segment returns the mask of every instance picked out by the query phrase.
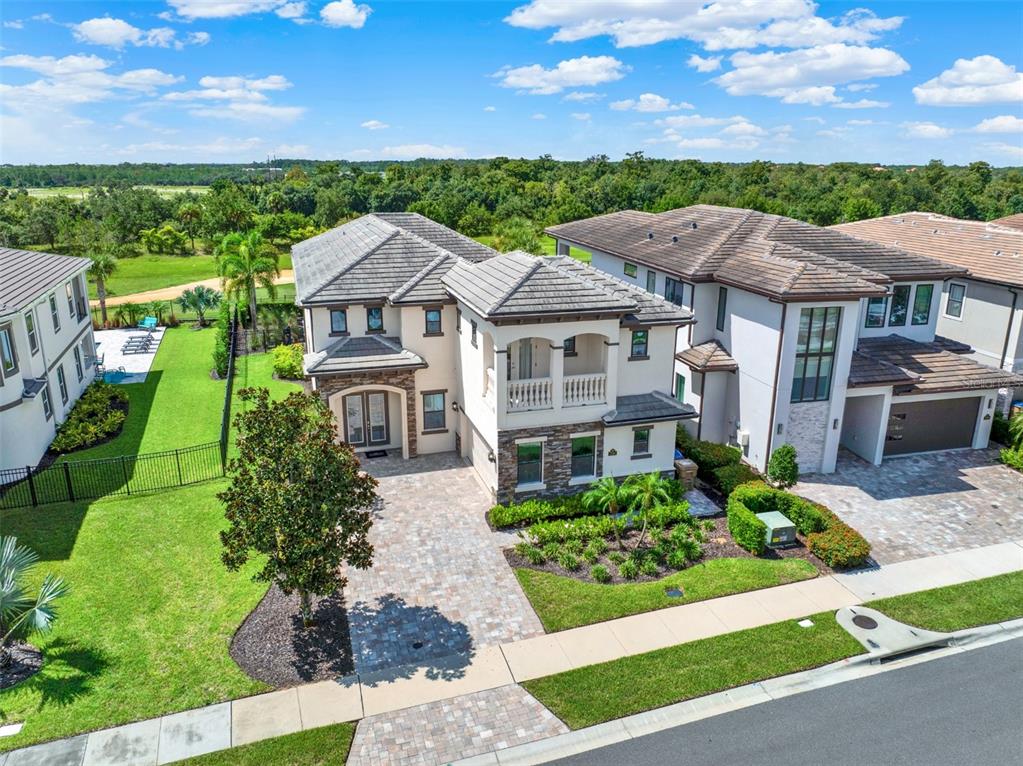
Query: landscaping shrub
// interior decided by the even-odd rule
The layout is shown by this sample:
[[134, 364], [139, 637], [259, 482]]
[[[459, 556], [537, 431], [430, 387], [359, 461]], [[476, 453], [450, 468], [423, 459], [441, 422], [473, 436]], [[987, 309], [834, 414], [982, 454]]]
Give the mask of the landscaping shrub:
[[625, 554], [620, 551], [613, 551], [608, 554], [608, 558], [611, 562], [617, 566], [626, 560]]
[[1002, 463], [1018, 471], [1023, 472], [1023, 449], [1018, 449], [1006, 448], [999, 451], [999, 458]]
[[646, 558], [640, 566], [639, 569], [640, 573], [647, 576], [657, 576], [659, 573], [659, 567], [657, 561], [653, 558]]
[[1002, 445], [1009, 446], [1011, 445], [1009, 430], [1009, 422], [1002, 412], [996, 411], [993, 418], [990, 435], [990, 439], [995, 441]]
[[772, 453], [768, 466], [768, 477], [777, 485], [784, 487], [792, 486], [797, 482], [799, 473], [796, 449], [792, 444], [783, 444]]
[[836, 568], [848, 568], [863, 565], [870, 553], [870, 545], [858, 532], [843, 522], [839, 521], [831, 524], [826, 530], [812, 534], [807, 537], [807, 545], [811, 552], [827, 565]]
[[278, 378], [295, 380], [303, 378], [303, 356], [304, 348], [301, 342], [289, 345], [280, 345], [274, 348], [271, 353], [273, 372]]
[[530, 563], [536, 565], [544, 564], [546, 558], [544, 551], [537, 547], [528, 543], [522, 542], [515, 545], [515, 552]]
[[600, 583], [605, 583], [610, 582], [611, 576], [609, 571], [605, 565], [597, 564], [591, 567], [590, 572], [591, 577], [596, 581]]
[[225, 301], [219, 305], [215, 329], [216, 337], [213, 353], [213, 361], [214, 369], [220, 378], [227, 376], [230, 347], [231, 304]]
[[685, 554], [680, 550], [673, 550], [666, 558], [666, 563], [669, 568], [676, 570], [681, 570], [685, 568], [688, 562]]
[[614, 518], [610, 516], [597, 516], [595, 517], [582, 517], [575, 519], [538, 522], [530, 526], [526, 532], [527, 539], [539, 546], [545, 546], [551, 542], [561, 544], [571, 540], [588, 541], [598, 538], [606, 538], [614, 534], [616, 527], [620, 534], [624, 529], [625, 524], [624, 520]]
[[88, 387], [73, 407], [64, 423], [59, 426], [56, 436], [50, 446], [50, 451], [60, 454], [89, 447], [104, 439], [112, 437], [120, 432], [126, 418], [127, 396], [121, 388], [98, 380]]
[[760, 474], [753, 468], [747, 464], [740, 462], [734, 464], [726, 465], [716, 469], [712, 473], [713, 481], [709, 482], [726, 496], [730, 495], [739, 485], [760, 479]]
[[568, 571], [574, 571], [579, 569], [581, 565], [578, 557], [574, 554], [564, 550], [558, 559], [558, 564]]
[[549, 499], [529, 499], [517, 504], [505, 505], [495, 505], [488, 513], [489, 522], [496, 528], [512, 526], [552, 519], [571, 518], [596, 513], [597, 511], [589, 510], [584, 507], [581, 494]]
[[544, 556], [547, 560], [556, 560], [561, 554], [561, 545], [557, 542], [551, 542], [544, 545], [541, 550]]
[[638, 575], [639, 569], [637, 563], [632, 559], [627, 559], [618, 564], [618, 572], [621, 577], [628, 580], [635, 579]]
[[741, 459], [741, 451], [737, 448], [713, 442], [703, 441], [693, 442], [689, 449], [689, 453], [683, 453], [698, 465], [698, 476], [708, 483], [712, 483], [714, 470], [725, 466], [738, 464]]
[[[770, 487], [760, 480], [742, 485], [733, 492], [729, 499], [734, 496], [754, 514], [776, 511], [781, 513], [791, 520], [801, 534], [805, 535], [824, 530], [828, 524], [828, 520], [822, 512], [823, 508], [805, 499], [782, 490]], [[832, 516], [837, 522], [837, 517]]]
[[766, 535], [766, 524], [756, 517], [753, 511], [748, 508], [737, 495], [739, 494], [739, 489], [729, 497], [727, 504], [727, 510], [728, 529], [737, 545], [756, 555], [760, 555], [764, 551]]

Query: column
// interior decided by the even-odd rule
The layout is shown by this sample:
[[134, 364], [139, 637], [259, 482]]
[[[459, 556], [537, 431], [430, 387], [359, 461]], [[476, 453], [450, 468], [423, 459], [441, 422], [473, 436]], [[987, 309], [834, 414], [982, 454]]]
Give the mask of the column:
[[564, 349], [563, 345], [556, 346], [551, 344], [550, 372], [552, 383], [552, 404], [554, 410], [559, 410], [563, 407], [564, 395]]

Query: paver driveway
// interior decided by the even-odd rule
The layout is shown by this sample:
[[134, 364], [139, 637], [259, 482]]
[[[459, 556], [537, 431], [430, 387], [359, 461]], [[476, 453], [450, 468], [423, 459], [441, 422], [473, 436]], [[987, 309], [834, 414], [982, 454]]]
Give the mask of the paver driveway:
[[871, 541], [874, 560], [883, 564], [1004, 542], [1023, 540], [1023, 475], [999, 463], [996, 449], [955, 451], [887, 459], [881, 467], [876, 467], [845, 451], [840, 452], [836, 473], [828, 475], [815, 474], [804, 477], [792, 490], [828, 506]]
[[371, 540], [375, 547], [373, 568], [365, 571], [348, 570], [349, 586], [345, 590], [356, 671], [362, 673], [405, 665], [429, 666], [430, 660], [544, 633], [542, 627], [495, 542], [483, 516], [490, 503], [472, 468], [452, 453], [421, 456], [407, 462], [393, 457], [364, 460], [364, 467], [379, 480], [380, 507], [375, 509]]

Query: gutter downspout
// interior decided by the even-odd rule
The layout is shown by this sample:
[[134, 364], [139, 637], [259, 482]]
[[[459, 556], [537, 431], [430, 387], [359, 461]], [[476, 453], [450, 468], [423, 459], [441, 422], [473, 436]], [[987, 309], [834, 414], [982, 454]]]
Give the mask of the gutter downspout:
[[783, 302], [776, 356], [776, 366], [774, 379], [773, 392], [769, 425], [769, 431], [767, 443], [767, 454], [765, 458], [765, 466], [769, 462], [773, 446], [773, 440], [775, 432], [775, 419], [778, 389], [778, 385], [780, 376], [780, 363], [782, 352], [787, 309], [787, 303]]
[[1008, 288], [1013, 295], [1013, 299], [1010, 310], [1009, 315], [1000, 361], [999, 368], [1004, 370], [1004, 367], [1011, 335], [1012, 326], [1015, 316], [1019, 294], [1014, 288]]
[[707, 381], [705, 372], [701, 373], [697, 373], [701, 375], [701, 387], [700, 406], [698, 416], [698, 424], [696, 437], [697, 441], [701, 440], [702, 436], [703, 409], [706, 392], [706, 387]]

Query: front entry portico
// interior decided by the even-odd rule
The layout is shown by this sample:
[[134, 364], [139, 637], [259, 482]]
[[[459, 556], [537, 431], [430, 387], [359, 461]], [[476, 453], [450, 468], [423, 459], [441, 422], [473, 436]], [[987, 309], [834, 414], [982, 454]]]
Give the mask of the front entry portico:
[[406, 412], [408, 404], [405, 390], [395, 387], [375, 385], [362, 385], [343, 389], [329, 396], [328, 404], [337, 421], [339, 438], [348, 443], [358, 452], [373, 450], [400, 450], [403, 457], [409, 457], [409, 448]]

